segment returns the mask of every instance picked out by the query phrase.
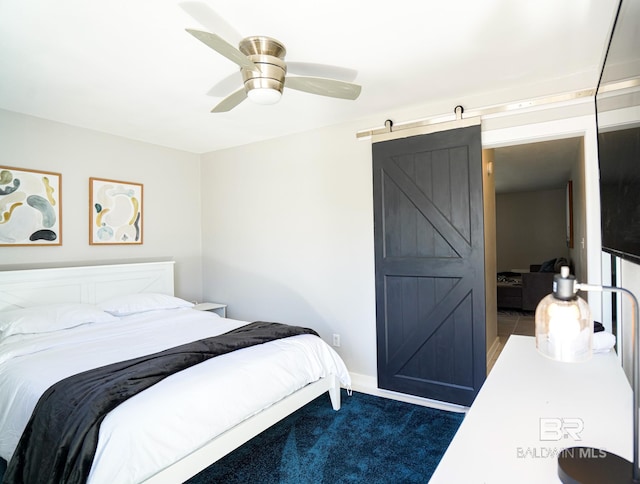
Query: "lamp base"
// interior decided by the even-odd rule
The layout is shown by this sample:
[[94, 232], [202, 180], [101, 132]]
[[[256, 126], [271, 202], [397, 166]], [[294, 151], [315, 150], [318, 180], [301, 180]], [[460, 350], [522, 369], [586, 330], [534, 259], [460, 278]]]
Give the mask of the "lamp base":
[[592, 483], [596, 484], [609, 483], [634, 483], [633, 476], [633, 464], [617, 455], [600, 449], [587, 447], [574, 447], [565, 449], [558, 455], [558, 475], [561, 481], [566, 484], [587, 484]]

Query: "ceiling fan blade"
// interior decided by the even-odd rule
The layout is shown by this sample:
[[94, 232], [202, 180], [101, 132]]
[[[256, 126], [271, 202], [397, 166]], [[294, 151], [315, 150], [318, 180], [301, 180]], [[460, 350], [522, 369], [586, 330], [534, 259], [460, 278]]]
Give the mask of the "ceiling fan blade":
[[230, 44], [217, 35], [209, 32], [202, 31], [191, 29], [186, 29], [186, 31], [208, 46], [235, 63], [241, 67], [254, 71], [259, 71], [258, 67], [241, 52]]
[[285, 77], [285, 84], [286, 87], [314, 94], [344, 99], [353, 100], [357, 99], [361, 91], [361, 86], [356, 84], [330, 79], [314, 77]]
[[337, 66], [314, 63], [298, 62], [287, 62], [287, 71], [297, 75], [336, 79], [349, 82], [354, 81], [356, 78], [358, 73], [355, 69], [351, 69]]
[[215, 33], [232, 45], [237, 46], [244, 37], [204, 2], [192, 1], [179, 2], [179, 6], [189, 15], [199, 23], [207, 30]]
[[226, 112], [229, 111], [241, 103], [247, 96], [245, 89], [241, 88], [228, 96], [224, 99], [210, 111], [213, 113]]
[[240, 71], [237, 71], [224, 78], [211, 87], [207, 93], [207, 95], [215, 97], [220, 97], [224, 96], [229, 92], [233, 90], [239, 88], [237, 87], [243, 83]]

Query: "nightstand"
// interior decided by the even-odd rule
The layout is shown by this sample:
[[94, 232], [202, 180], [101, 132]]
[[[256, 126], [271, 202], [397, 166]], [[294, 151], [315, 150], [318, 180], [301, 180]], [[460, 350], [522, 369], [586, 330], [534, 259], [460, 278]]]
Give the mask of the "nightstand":
[[227, 304], [212, 303], [206, 302], [204, 303], [196, 304], [193, 309], [213, 312], [217, 314], [222, 317], [226, 317], [226, 312]]

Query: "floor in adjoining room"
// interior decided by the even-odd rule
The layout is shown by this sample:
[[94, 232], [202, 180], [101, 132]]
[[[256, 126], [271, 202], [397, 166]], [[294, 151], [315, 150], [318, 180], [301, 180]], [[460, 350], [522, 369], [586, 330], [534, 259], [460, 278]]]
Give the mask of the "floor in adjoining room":
[[506, 310], [498, 310], [497, 317], [497, 331], [499, 343], [498, 349], [487, 362], [487, 374], [495, 363], [508, 339], [512, 334], [530, 336], [535, 336], [534, 312], [528, 311]]

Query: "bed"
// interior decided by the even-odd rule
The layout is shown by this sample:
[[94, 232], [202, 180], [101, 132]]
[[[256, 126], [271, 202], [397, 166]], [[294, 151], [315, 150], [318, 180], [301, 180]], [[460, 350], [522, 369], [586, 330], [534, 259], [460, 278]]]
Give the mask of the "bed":
[[[349, 373], [337, 353], [317, 336], [302, 334], [242, 349], [207, 360], [174, 374], [127, 400], [108, 413], [99, 427], [99, 437], [88, 480], [92, 483], [115, 482], [175, 483], [184, 481], [286, 416], [325, 392], [329, 392], [333, 408], [340, 409], [340, 386], [350, 387]], [[0, 318], [24, 308], [37, 314], [45, 307], [49, 316], [36, 320], [23, 319], [18, 329], [5, 323], [0, 340], [0, 457], [9, 461], [40, 395], [53, 383], [75, 373], [217, 335], [244, 326], [248, 322], [219, 317], [216, 313], [194, 310], [191, 303], [173, 296], [173, 261], [40, 269], [0, 272]], [[49, 320], [63, 322], [51, 330]]]

